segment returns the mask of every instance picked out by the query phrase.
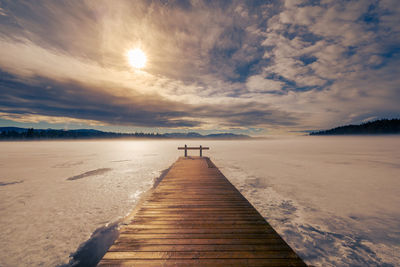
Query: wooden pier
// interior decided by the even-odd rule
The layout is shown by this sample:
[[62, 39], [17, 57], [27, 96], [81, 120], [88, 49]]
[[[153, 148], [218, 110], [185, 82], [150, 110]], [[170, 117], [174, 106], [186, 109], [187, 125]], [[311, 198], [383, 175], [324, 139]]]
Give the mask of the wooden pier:
[[119, 237], [104, 256], [98, 266], [307, 266], [298, 256], [230, 182], [224, 176], [208, 158], [200, 157], [181, 157], [174, 164], [166, 175], [133, 216], [131, 221], [121, 229]]

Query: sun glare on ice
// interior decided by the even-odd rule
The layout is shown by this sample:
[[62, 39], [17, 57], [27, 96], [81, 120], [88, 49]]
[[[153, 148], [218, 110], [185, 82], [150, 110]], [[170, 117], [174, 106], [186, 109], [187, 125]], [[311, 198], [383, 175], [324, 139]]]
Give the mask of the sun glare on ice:
[[136, 48], [136, 49], [129, 50], [127, 54], [129, 62], [129, 64], [133, 67], [137, 69], [141, 69], [141, 68], [145, 67], [147, 59], [145, 53], [140, 49]]

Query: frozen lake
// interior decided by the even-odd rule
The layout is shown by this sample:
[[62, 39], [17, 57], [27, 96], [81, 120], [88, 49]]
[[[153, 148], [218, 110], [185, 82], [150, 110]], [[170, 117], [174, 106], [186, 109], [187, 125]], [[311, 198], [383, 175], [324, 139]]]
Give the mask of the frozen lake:
[[260, 141], [157, 140], [63, 141], [17, 142], [0, 142], [0, 266], [56, 266], [68, 263], [70, 254], [76, 251], [79, 245], [87, 241], [95, 230], [121, 220], [133, 209], [141, 194], [153, 186], [154, 180], [183, 153], [175, 148], [181, 144], [210, 146], [211, 150], [206, 152], [225, 175], [246, 197], [307, 263], [319, 266], [397, 266], [400, 260], [400, 137], [324, 137], [314, 136], [310, 137], [278, 137]]

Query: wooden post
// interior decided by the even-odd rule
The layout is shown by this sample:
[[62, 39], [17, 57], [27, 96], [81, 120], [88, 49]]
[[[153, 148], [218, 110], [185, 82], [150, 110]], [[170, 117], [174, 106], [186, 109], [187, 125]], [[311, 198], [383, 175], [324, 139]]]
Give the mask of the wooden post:
[[190, 147], [185, 144], [185, 146], [179, 147], [178, 146], [178, 150], [184, 150], [184, 157], [188, 157], [188, 150], [199, 150], [200, 154], [200, 157], [204, 156], [203, 155], [203, 150], [207, 150], [211, 149], [208, 147], [204, 147], [201, 145], [198, 147]]

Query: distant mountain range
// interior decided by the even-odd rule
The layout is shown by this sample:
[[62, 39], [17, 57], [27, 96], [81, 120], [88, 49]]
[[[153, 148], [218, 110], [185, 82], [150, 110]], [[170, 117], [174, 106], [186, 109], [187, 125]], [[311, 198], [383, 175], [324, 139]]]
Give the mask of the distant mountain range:
[[350, 125], [342, 126], [327, 130], [323, 130], [319, 131], [311, 132], [310, 135], [369, 135], [392, 134], [400, 134], [400, 119], [383, 119], [379, 120], [368, 122], [358, 125]]
[[20, 140], [43, 139], [83, 139], [106, 138], [150, 138], [173, 139], [246, 139], [251, 138], [250, 136], [230, 133], [224, 133], [203, 135], [195, 132], [181, 133], [167, 133], [163, 134], [155, 133], [123, 133], [107, 132], [91, 129], [77, 129], [73, 130], [51, 129], [36, 129], [30, 128], [8, 127], [0, 127], [0, 140]]

